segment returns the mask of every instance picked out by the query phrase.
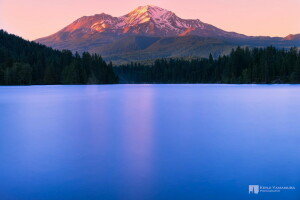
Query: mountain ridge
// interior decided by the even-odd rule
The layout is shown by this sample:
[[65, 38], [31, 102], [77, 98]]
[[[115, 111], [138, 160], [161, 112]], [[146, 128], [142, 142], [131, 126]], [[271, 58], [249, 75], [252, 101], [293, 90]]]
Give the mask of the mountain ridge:
[[[209, 24], [203, 22], [198, 19], [183, 19], [177, 16], [174, 12], [152, 5], [141, 6], [124, 15], [119, 17], [115, 17], [105, 13], [97, 14], [90, 16], [84, 16], [78, 19], [59, 31], [49, 36], [35, 40], [35, 41], [57, 49], [68, 49], [79, 52], [88, 51], [102, 54], [109, 57], [109, 51], [105, 51], [105, 47], [111, 48], [112, 45], [116, 48], [111, 51], [120, 51], [119, 46], [124, 46], [121, 41], [126, 42], [126, 38], [144, 36], [148, 42], [153, 37], [162, 38], [167, 38], [178, 37], [177, 41], [181, 41], [179, 37], [196, 36], [206, 38], [213, 38], [216, 40], [223, 40], [224, 45], [228, 45], [232, 47], [237, 46], [264, 46], [273, 45], [282, 48], [286, 48], [294, 46], [300, 46], [300, 41], [297, 35], [288, 36], [284, 38], [278, 37], [258, 36], [258, 37], [241, 34], [234, 32], [228, 32]], [[137, 46], [141, 44], [137, 42], [125, 48], [123, 52], [117, 54], [122, 57], [122, 54], [134, 53]], [[182, 48], [187, 49], [194, 44], [181, 44], [183, 45]], [[207, 51], [206, 56], [210, 53], [219, 52], [217, 48], [212, 52]], [[194, 52], [189, 56], [194, 56], [198, 52]], [[175, 50], [171, 49], [169, 55]], [[154, 50], [158, 51], [160, 47], [158, 47]], [[118, 45], [116, 41], [119, 41]], [[177, 48], [180, 48], [177, 44]]]
[[[96, 14], [92, 16], [84, 16], [76, 20], [61, 30], [54, 34], [50, 35], [51, 37], [63, 32], [68, 33], [71, 38], [73, 33], [79, 30], [84, 34], [104, 33], [118, 34], [116, 35], [124, 34], [147, 35], [165, 37], [177, 36], [190, 34], [207, 37], [227, 36], [245, 38], [245, 35], [232, 32], [227, 32], [209, 24], [203, 22], [198, 19], [183, 19], [179, 17], [174, 13], [168, 10], [155, 6], [146, 5], [148, 6], [140, 6], [127, 14], [119, 17], [114, 17], [106, 13]], [[38, 41], [48, 38], [50, 36], [35, 40]]]

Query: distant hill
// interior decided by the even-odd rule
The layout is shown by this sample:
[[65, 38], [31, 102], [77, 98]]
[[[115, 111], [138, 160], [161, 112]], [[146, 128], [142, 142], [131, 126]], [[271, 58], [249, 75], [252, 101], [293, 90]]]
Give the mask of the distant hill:
[[181, 57], [190, 56], [196, 56], [207, 57], [211, 53], [216, 56], [228, 53], [230, 48], [238, 46], [260, 47], [273, 46], [281, 48], [300, 47], [299, 35], [290, 35], [284, 38], [278, 37], [266, 37], [268, 36], [256, 37], [248, 36], [238, 33], [225, 31], [212, 25], [203, 22], [197, 19], [182, 19], [172, 12], [162, 8], [148, 5], [149, 6], [141, 6], [121, 17], [114, 17], [105, 13], [81, 17], [66, 27], [54, 34], [35, 40], [38, 42], [57, 49], [69, 49], [74, 52], [76, 51], [81, 52], [87, 51], [102, 54], [107, 61], [121, 62], [134, 61], [142, 59], [148, 59], [170, 57], [177, 56]]
[[296, 35], [291, 34], [289, 35], [283, 39], [290, 41], [300, 41], [300, 34], [294, 34]]

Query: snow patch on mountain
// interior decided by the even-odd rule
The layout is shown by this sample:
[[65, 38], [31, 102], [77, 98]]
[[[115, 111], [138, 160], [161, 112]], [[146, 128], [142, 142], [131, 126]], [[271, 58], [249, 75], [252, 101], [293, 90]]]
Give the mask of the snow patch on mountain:
[[131, 35], [141, 35], [163, 37], [194, 35], [206, 37], [244, 37], [239, 34], [227, 32], [208, 24], [204, 23], [197, 19], [196, 20], [190, 19], [182, 19], [172, 12], [168, 10], [156, 6], [148, 5], [146, 6], [141, 6], [132, 11], [124, 16], [116, 17], [103, 13], [90, 16], [84, 16], [75, 21], [71, 24], [55, 34], [52, 35], [52, 40], [54, 37], [56, 42], [60, 38], [64, 41], [69, 39], [94, 37], [97, 33], [101, 33], [98, 37], [118, 37], [124, 34]]
[[[205, 28], [205, 25], [199, 20], [184, 20], [178, 17], [172, 12], [168, 10], [155, 6], [148, 5], [146, 6], [141, 6], [127, 14], [123, 16], [119, 17], [113, 17], [109, 15], [104, 14], [96, 15], [94, 16], [100, 18], [90, 25], [90, 29], [100, 32], [106, 32], [106, 31], [123, 33], [148, 34], [164, 36], [173, 36], [178, 35], [184, 32], [188, 29], [195, 28]], [[82, 20], [86, 21], [88, 19], [85, 17], [77, 21], [77, 23], [81, 23]]]

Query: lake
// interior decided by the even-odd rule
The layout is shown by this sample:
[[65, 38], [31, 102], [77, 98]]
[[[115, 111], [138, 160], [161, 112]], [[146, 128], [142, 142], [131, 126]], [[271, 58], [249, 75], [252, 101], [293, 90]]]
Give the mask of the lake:
[[[7, 200], [62, 200], [109, 200], [113, 199], [128, 200], [158, 200], [162, 199], [173, 200], [243, 200], [247, 199], [300, 200], [300, 85], [203, 85], [100, 85], [78, 86], [16, 86], [0, 87], [0, 199]], [[259, 194], [249, 194], [249, 185], [288, 187], [279, 191], [259, 191]]]

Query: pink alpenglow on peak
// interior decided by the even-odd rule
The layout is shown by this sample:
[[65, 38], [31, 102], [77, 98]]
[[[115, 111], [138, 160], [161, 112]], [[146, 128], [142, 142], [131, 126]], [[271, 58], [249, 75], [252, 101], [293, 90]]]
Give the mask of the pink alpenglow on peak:
[[137, 8], [125, 15], [120, 17], [114, 17], [104, 13], [91, 16], [85, 16], [80, 18], [57, 33], [45, 38], [38, 39], [37, 41], [46, 44], [52, 41], [66, 40], [67, 39], [86, 38], [98, 33], [102, 33], [114, 35], [130, 34], [137, 35], [155, 36], [164, 37], [194, 35], [209, 37], [245, 37], [244, 35], [225, 31], [211, 25], [204, 23], [197, 19], [194, 20], [190, 19], [183, 19], [179, 17], [174, 13], [168, 10], [155, 6], [146, 5], [148, 6], [141, 6]]
[[106, 60], [124, 62], [122, 61], [167, 57], [185, 56], [189, 57], [194, 56], [207, 56], [208, 51], [216, 56], [227, 54], [233, 48], [237, 46], [266, 46], [271, 45], [283, 48], [300, 45], [295, 36], [291, 36], [287, 38], [275, 37], [257, 37], [249, 36], [233, 32], [229, 32], [212, 25], [203, 22], [198, 19], [185, 19], [181, 18], [171, 11], [155, 6], [148, 5], [144, 6], [140, 6], [126, 14], [118, 17], [103, 13], [90, 16], [83, 16], [61, 30], [52, 35], [37, 40], [35, 41], [57, 49], [68, 49], [74, 52], [81, 52], [88, 51], [94, 53], [101, 54]]
[[249, 1], [243, 0], [183, 0], [129, 0], [125, 2], [121, 0], [85, 0], [84, 2], [76, 0], [25, 0], [0, 0], [0, 28], [30, 40], [36, 39], [54, 32], [60, 29], [73, 20], [81, 16], [87, 16], [92, 14], [105, 12], [117, 17], [123, 15], [128, 11], [141, 5], [150, 4], [158, 5], [159, 7], [152, 5], [141, 6], [140, 12], [147, 12], [148, 9], [158, 10], [159, 15], [160, 7], [165, 8], [174, 12], [179, 16], [185, 19], [200, 19], [211, 24], [228, 31], [233, 31], [254, 36], [261, 36], [263, 35], [284, 37], [289, 34], [295, 34], [300, 33], [300, 26], [299, 22], [300, 16], [300, 0], [253, 0]]

